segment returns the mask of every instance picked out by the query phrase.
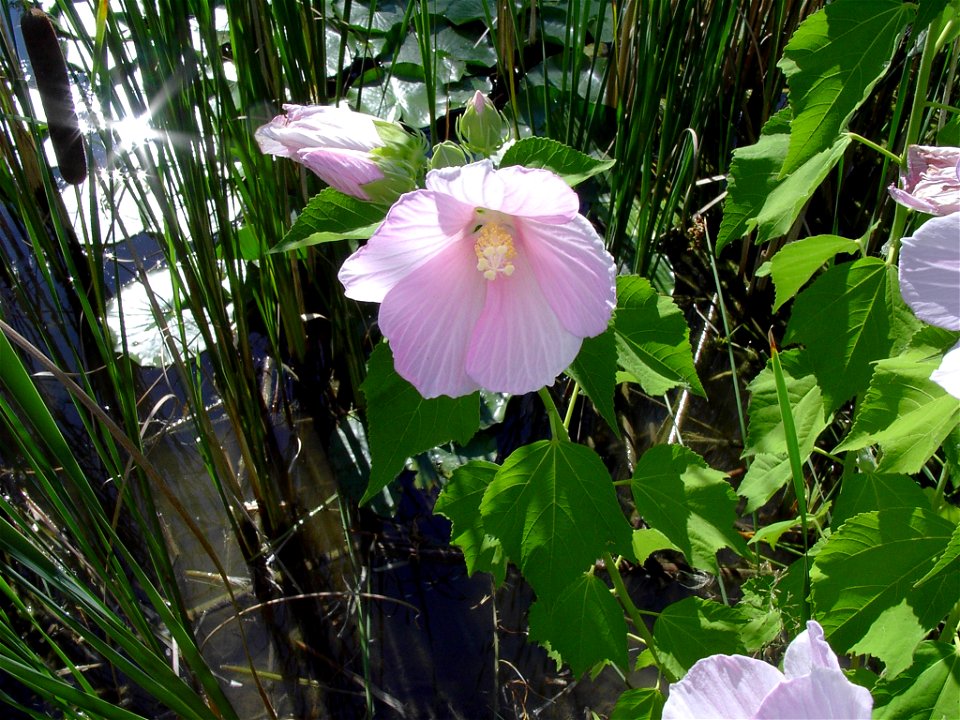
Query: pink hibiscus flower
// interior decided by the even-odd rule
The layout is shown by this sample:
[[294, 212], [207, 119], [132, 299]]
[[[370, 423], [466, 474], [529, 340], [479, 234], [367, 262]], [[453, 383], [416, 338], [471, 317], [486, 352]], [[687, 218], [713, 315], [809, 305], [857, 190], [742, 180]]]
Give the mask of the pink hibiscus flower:
[[907, 151], [907, 172], [901, 170], [900, 183], [902, 187], [889, 186], [889, 193], [897, 202], [907, 207], [930, 214], [939, 216], [960, 212], [960, 148], [911, 145]]
[[303, 164], [328, 184], [343, 193], [360, 199], [389, 204], [401, 194], [413, 188], [416, 178], [425, 159], [422, 139], [406, 133], [400, 126], [342, 107], [285, 104], [284, 113], [256, 130], [255, 137], [262, 152], [290, 159]]
[[615, 305], [615, 266], [593, 226], [580, 214], [577, 194], [558, 176], [545, 170], [516, 167], [497, 169], [487, 160], [460, 167], [432, 170], [426, 177], [426, 188], [403, 195], [390, 210], [378, 232], [345, 262], [338, 275], [349, 298], [380, 303], [379, 324], [392, 349], [397, 372], [428, 398], [443, 395], [458, 397], [479, 389], [516, 394], [534, 391], [552, 383], [574, 360], [584, 339], [605, 331]]
[[869, 691], [850, 682], [840, 668], [837, 658], [825, 640], [822, 627], [815, 621], [809, 621], [806, 629], [788, 646], [784, 660], [784, 673], [763, 661], [739, 655], [715, 655], [698, 661], [681, 681], [672, 685], [662, 714], [663, 720], [784, 720], [788, 718], [799, 720], [870, 720], [873, 702]]
[[[940, 217], [932, 218], [919, 227], [912, 236], [903, 238], [900, 255], [899, 282], [902, 296], [918, 318], [932, 325], [955, 331], [960, 330], [960, 212]], [[931, 375], [931, 379], [955, 397], [960, 398], [960, 342], [946, 353], [938, 369]]]

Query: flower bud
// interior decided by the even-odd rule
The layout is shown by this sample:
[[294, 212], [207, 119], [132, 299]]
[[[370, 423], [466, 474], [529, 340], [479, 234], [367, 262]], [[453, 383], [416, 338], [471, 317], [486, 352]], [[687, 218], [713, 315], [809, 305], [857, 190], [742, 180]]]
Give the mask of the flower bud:
[[509, 125], [505, 116], [497, 110], [492, 101], [478, 90], [468, 103], [465, 111], [457, 120], [457, 132], [463, 145], [472, 151], [484, 155], [490, 155], [503, 145], [509, 134]]
[[431, 170], [440, 169], [450, 167], [460, 167], [468, 164], [469, 160], [463, 149], [458, 145], [450, 141], [443, 141], [433, 147], [432, 155], [430, 161], [429, 166]]
[[276, 117], [256, 131], [255, 137], [263, 153], [289, 158], [304, 165], [328, 184], [341, 192], [363, 200], [389, 205], [402, 194], [413, 189], [425, 163], [425, 146], [423, 140], [406, 132], [400, 126], [341, 107], [288, 105], [284, 105], [285, 114]]

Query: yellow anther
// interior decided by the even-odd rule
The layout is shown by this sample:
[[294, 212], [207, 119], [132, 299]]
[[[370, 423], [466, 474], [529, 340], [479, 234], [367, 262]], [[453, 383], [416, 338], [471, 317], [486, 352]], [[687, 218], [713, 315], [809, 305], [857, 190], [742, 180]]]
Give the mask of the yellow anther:
[[475, 252], [478, 261], [477, 268], [487, 280], [494, 280], [500, 272], [508, 277], [514, 272], [515, 268], [512, 262], [516, 255], [513, 239], [508, 229], [495, 221], [482, 226], [476, 235]]

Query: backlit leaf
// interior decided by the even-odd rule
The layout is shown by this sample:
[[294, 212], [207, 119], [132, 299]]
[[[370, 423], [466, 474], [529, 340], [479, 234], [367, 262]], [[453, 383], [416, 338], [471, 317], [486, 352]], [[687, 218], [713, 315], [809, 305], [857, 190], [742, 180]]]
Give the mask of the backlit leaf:
[[715, 554], [721, 548], [728, 547], [742, 554], [746, 552], [745, 542], [734, 528], [737, 500], [723, 472], [710, 469], [699, 455], [679, 445], [658, 445], [647, 451], [637, 463], [631, 484], [637, 510], [648, 524], [660, 531], [681, 549], [692, 566], [712, 571], [718, 570]]
[[666, 535], [654, 528], [643, 528], [634, 531], [632, 537], [632, 545], [637, 562], [641, 564], [655, 551], [668, 549], [681, 551]]
[[734, 151], [730, 172], [727, 198], [724, 205], [724, 212], [716, 243], [717, 255], [729, 243], [757, 229], [756, 243], [760, 244], [787, 234], [802, 209], [843, 154], [850, 141], [847, 136], [840, 136], [826, 149], [812, 157], [785, 177], [781, 177], [781, 169], [787, 156], [790, 140], [790, 111], [786, 108], [767, 120], [757, 144], [740, 148]]
[[875, 702], [873, 717], [879, 720], [925, 720], [929, 718], [944, 719], [956, 717], [960, 706], [960, 654], [955, 644], [941, 642], [925, 641], [917, 647], [912, 664], [902, 673], [892, 680], [882, 678], [872, 690]]
[[382, 343], [374, 349], [369, 362], [368, 375], [361, 387], [367, 402], [367, 408], [371, 462], [370, 483], [360, 503], [366, 503], [396, 477], [402, 471], [407, 458], [452, 440], [466, 444], [479, 427], [479, 397], [477, 393], [454, 399], [447, 397], [424, 399], [414, 387], [395, 372], [391, 351], [386, 343]]
[[837, 0], [804, 20], [784, 50], [784, 56], [778, 64], [786, 75], [793, 118], [791, 125], [789, 151], [780, 175], [789, 175], [815, 156], [830, 147], [846, 127], [851, 117], [886, 71], [905, 26], [913, 16], [913, 7], [898, 0], [875, 0], [867, 4], [860, 0]]
[[[787, 445], [771, 361], [748, 386], [750, 397], [748, 412], [750, 423], [743, 456], [765, 456], [762, 462], [751, 466], [738, 491], [741, 496], [748, 498], [746, 512], [752, 512], [765, 503], [791, 476], [787, 454]], [[779, 354], [792, 412], [802, 462], [808, 458], [818, 437], [831, 421], [831, 416], [826, 413], [820, 389], [805, 351], [794, 349]]]
[[472, 574], [479, 571], [492, 573], [498, 585], [504, 581], [506, 570], [506, 561], [499, 540], [485, 533], [480, 507], [483, 495], [499, 469], [498, 465], [481, 461], [475, 461], [457, 468], [448, 482], [443, 488], [436, 501], [434, 511], [447, 517], [452, 522], [451, 542], [460, 547], [463, 552], [468, 573]]
[[873, 362], [889, 356], [893, 343], [895, 325], [892, 292], [899, 294], [892, 284], [896, 283], [895, 268], [889, 268], [879, 258], [866, 258], [831, 267], [797, 297], [783, 343], [802, 342], [807, 346], [809, 362], [816, 374], [828, 410], [832, 411], [849, 398], [867, 388], [873, 371]]
[[939, 365], [941, 359], [938, 355], [930, 358], [922, 351], [910, 351], [902, 355], [877, 362], [867, 393], [858, 407], [853, 427], [846, 439], [837, 447], [836, 451], [855, 450], [871, 444], [879, 444], [883, 451], [878, 468], [882, 472], [916, 473], [937, 450], [946, 437], [960, 422], [960, 404], [939, 385], [930, 379], [930, 375]]
[[519, 140], [504, 153], [501, 163], [501, 167], [516, 165], [548, 169], [561, 176], [569, 185], [574, 186], [592, 176], [610, 169], [615, 163], [613, 159], [599, 160], [549, 138], [537, 137], [530, 137]]
[[508, 557], [519, 564], [524, 575], [541, 599], [556, 598], [563, 589], [579, 577], [605, 550], [632, 557], [630, 537], [631, 529], [620, 508], [610, 476], [598, 455], [588, 447], [551, 439], [523, 446], [510, 455], [488, 487], [480, 506], [486, 532], [499, 539]]
[[609, 720], [655, 720], [661, 717], [662, 708], [665, 702], [663, 694], [654, 688], [635, 688], [623, 692], [619, 698]]
[[584, 574], [563, 590], [556, 599], [545, 598], [537, 600], [530, 608], [529, 619], [530, 638], [548, 647], [552, 654], [558, 655], [577, 677], [595, 666], [611, 662], [626, 672], [628, 668], [627, 631], [623, 610], [605, 583], [593, 574]]
[[326, 188], [311, 199], [281, 242], [270, 252], [283, 252], [321, 243], [351, 238], [356, 239], [367, 238], [371, 236], [385, 216], [385, 209], [370, 203], [359, 200], [331, 188]]
[[944, 552], [938, 559], [934, 566], [924, 577], [917, 581], [917, 586], [946, 577], [954, 579], [960, 579], [960, 523], [954, 527], [953, 533]]
[[654, 626], [654, 641], [665, 671], [675, 678], [682, 677], [696, 661], [715, 654], [748, 654], [753, 648], [748, 648], [742, 633], [745, 618], [739, 609], [697, 597], [689, 597], [667, 606], [658, 617]]
[[859, 247], [855, 241], [835, 235], [819, 235], [793, 242], [783, 247], [771, 260], [771, 272], [776, 290], [776, 298], [773, 309], [775, 311], [798, 292], [801, 288], [823, 264], [840, 253], [849, 254], [856, 253]]
[[811, 569], [811, 599], [815, 616], [824, 628], [826, 636], [835, 651], [870, 654], [885, 662], [887, 675], [894, 676], [909, 666], [916, 645], [938, 624], [957, 601], [957, 578], [940, 576], [917, 587], [916, 582], [924, 577], [947, 546], [956, 525], [925, 509], [896, 508], [857, 515], [843, 524], [817, 554]]
[[689, 328], [682, 313], [671, 298], [659, 295], [646, 279], [635, 276], [622, 276], [617, 278], [617, 308], [614, 318], [615, 337], [620, 365], [637, 380], [649, 395], [660, 395], [677, 386], [686, 386], [702, 397], [704, 392], [694, 366], [692, 352], [689, 342]]

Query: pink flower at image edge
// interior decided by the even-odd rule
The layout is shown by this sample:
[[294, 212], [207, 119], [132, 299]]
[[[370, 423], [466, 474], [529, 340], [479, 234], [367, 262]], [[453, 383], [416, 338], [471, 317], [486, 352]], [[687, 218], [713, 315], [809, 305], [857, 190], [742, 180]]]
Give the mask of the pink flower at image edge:
[[521, 167], [496, 168], [487, 160], [467, 165], [428, 172], [425, 188], [405, 194], [394, 204], [380, 228], [361, 249], [348, 258], [338, 273], [348, 298], [381, 303], [378, 325], [392, 348], [396, 371], [428, 398], [443, 395], [458, 397], [479, 389], [516, 394], [534, 391], [552, 383], [574, 360], [584, 339], [605, 331], [615, 305], [615, 266], [593, 227], [579, 212], [578, 196], [560, 177], [548, 171]]
[[[913, 235], [902, 239], [899, 266], [899, 285], [904, 299], [919, 319], [932, 325], [954, 331], [960, 330], [960, 211], [946, 216], [931, 218], [915, 231]], [[939, 367], [930, 378], [953, 396], [960, 399], [960, 342], [945, 354]]]
[[869, 691], [850, 682], [840, 668], [837, 658], [824, 638], [823, 628], [815, 621], [808, 621], [806, 629], [789, 644], [784, 660], [784, 673], [760, 660], [738, 655], [715, 655], [698, 661], [681, 681], [671, 685], [669, 695], [663, 710], [663, 720], [782, 720], [787, 718], [801, 720], [870, 720], [873, 703]]
[[907, 171], [901, 170], [900, 183], [902, 187], [890, 186], [889, 193], [897, 202], [905, 206], [928, 214], [940, 216], [960, 212], [960, 148], [911, 145], [907, 151]]

